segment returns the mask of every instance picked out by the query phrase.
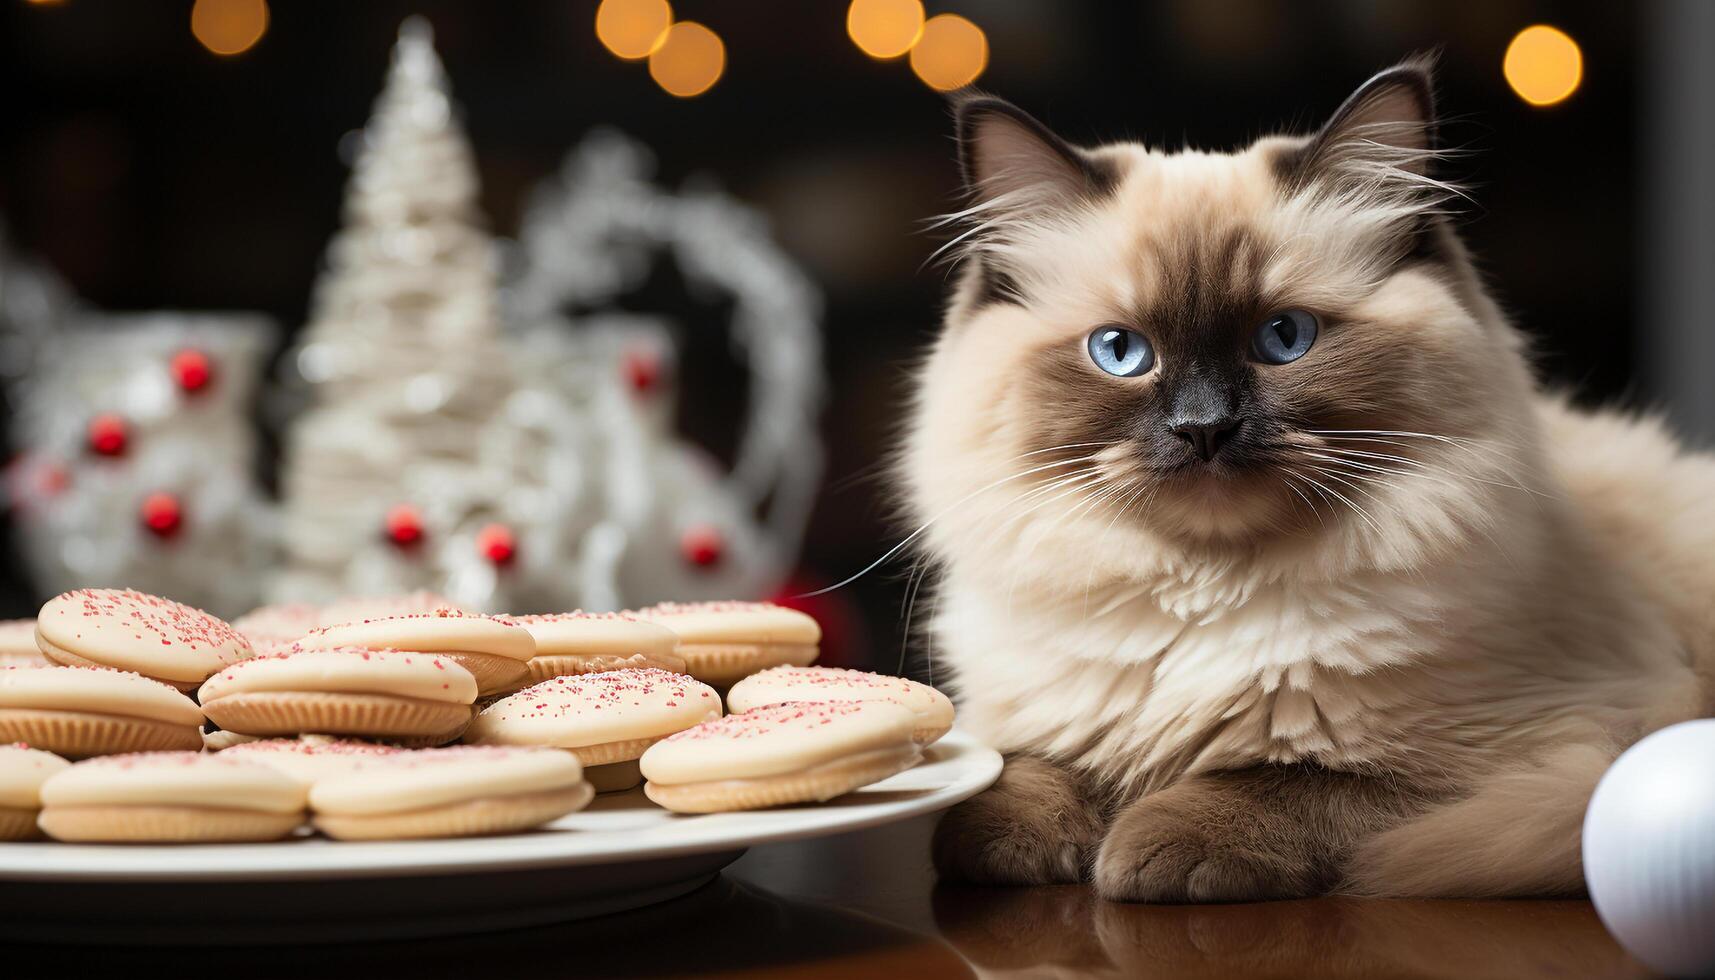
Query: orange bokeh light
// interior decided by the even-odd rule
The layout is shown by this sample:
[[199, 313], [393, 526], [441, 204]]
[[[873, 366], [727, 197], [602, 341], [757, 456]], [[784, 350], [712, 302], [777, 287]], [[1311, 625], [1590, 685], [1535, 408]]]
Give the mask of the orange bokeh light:
[[191, 10], [191, 30], [196, 39], [211, 52], [223, 56], [233, 56], [249, 50], [264, 36], [269, 24], [270, 15], [266, 0], [196, 0]]
[[661, 88], [676, 97], [689, 98], [702, 94], [716, 83], [724, 72], [725, 50], [723, 42], [714, 32], [702, 24], [690, 21], [682, 21], [672, 25], [662, 43], [649, 57], [649, 73]]
[[913, 71], [924, 83], [939, 91], [952, 91], [971, 84], [982, 74], [988, 62], [988, 46], [986, 36], [980, 28], [966, 18], [953, 14], [941, 14], [927, 20], [917, 44], [910, 50], [910, 63]]
[[847, 31], [852, 40], [865, 54], [878, 59], [891, 59], [907, 54], [922, 36], [925, 20], [924, 8], [920, 0], [852, 0], [847, 13]]
[[613, 55], [626, 60], [639, 60], [649, 57], [664, 44], [673, 21], [673, 11], [667, 0], [602, 0], [596, 11], [595, 28], [598, 39]]
[[1580, 48], [1570, 36], [1554, 27], [1540, 24], [1524, 28], [1509, 44], [1503, 59], [1503, 73], [1511, 88], [1526, 102], [1535, 106], [1548, 106], [1563, 101], [1575, 92], [1581, 83], [1583, 71], [1583, 60]]

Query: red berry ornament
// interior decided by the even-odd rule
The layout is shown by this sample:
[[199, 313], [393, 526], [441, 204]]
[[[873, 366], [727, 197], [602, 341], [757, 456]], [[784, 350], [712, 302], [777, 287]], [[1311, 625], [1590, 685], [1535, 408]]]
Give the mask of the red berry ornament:
[[389, 540], [402, 549], [418, 544], [424, 537], [424, 529], [420, 513], [416, 507], [410, 504], [398, 504], [388, 510], [384, 521], [386, 534]]
[[481, 528], [476, 537], [476, 548], [481, 555], [495, 565], [504, 565], [510, 563], [516, 556], [517, 546], [515, 537], [511, 529], [504, 524], [493, 523]]
[[147, 496], [142, 503], [139, 513], [144, 527], [158, 537], [167, 538], [174, 537], [183, 527], [183, 511], [179, 500], [175, 495], [158, 491]]
[[660, 383], [662, 371], [662, 360], [655, 351], [643, 349], [632, 349], [625, 354], [622, 365], [623, 376], [637, 394], [647, 394], [656, 389]]
[[709, 525], [699, 525], [687, 529], [680, 538], [680, 549], [683, 559], [690, 565], [700, 568], [710, 568], [719, 564], [723, 558], [726, 544], [724, 536], [719, 528]]
[[122, 416], [112, 413], [104, 413], [94, 417], [89, 423], [87, 431], [87, 443], [90, 451], [102, 456], [119, 456], [124, 454], [127, 448], [129, 435], [129, 426]]
[[196, 394], [206, 389], [213, 380], [213, 362], [203, 351], [192, 348], [186, 348], [175, 353], [170, 362], [170, 371], [175, 382], [180, 389], [188, 394]]

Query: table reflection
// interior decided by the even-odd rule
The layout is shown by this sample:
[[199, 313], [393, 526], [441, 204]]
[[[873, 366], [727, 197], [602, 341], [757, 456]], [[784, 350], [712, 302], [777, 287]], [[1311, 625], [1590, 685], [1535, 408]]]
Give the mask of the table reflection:
[[1603, 930], [1589, 903], [1581, 901], [1448, 901], [1340, 899], [1204, 906], [1155, 906], [1109, 903], [1095, 898], [1087, 888], [992, 889], [942, 885], [932, 895], [938, 929], [986, 978], [1100, 976], [1136, 978], [1389, 977], [1422, 978], [1647, 977], [1651, 974], [1624, 953]]

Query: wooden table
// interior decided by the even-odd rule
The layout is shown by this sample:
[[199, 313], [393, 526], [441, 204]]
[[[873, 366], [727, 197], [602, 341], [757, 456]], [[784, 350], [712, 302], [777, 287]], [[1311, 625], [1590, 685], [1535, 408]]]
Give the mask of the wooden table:
[[175, 973], [178, 977], [450, 977], [519, 980], [565, 977], [717, 976], [867, 978], [961, 977], [1290, 978], [1631, 978], [1651, 975], [1611, 942], [1586, 901], [1459, 902], [1322, 900], [1227, 906], [1157, 907], [1103, 903], [1082, 888], [991, 889], [936, 885], [926, 862], [929, 819], [836, 838], [758, 848], [709, 885], [673, 903], [583, 922], [480, 936], [357, 945], [212, 949], [15, 947], [0, 951], [0, 973], [7, 977]]

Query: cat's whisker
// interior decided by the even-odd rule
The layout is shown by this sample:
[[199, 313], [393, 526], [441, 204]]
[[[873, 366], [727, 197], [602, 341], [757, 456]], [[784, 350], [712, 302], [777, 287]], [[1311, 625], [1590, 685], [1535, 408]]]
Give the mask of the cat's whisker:
[[1345, 460], [1346, 465], [1372, 468], [1379, 472], [1402, 476], [1417, 476], [1433, 480], [1455, 490], [1462, 489], [1458, 484], [1459, 479], [1481, 484], [1546, 497], [1547, 495], [1515, 481], [1493, 480], [1474, 475], [1459, 475], [1418, 460], [1384, 454], [1378, 454], [1334, 447], [1324, 447], [1324, 452], [1345, 457], [1362, 457], [1393, 461], [1412, 466], [1420, 472], [1413, 472], [1365, 464], [1356, 459]]
[[1097, 457], [1093, 454], [1083, 457], [1046, 463], [990, 483], [967, 494], [945, 508], [925, 522], [869, 565], [843, 580], [827, 587], [798, 595], [793, 598], [808, 598], [823, 595], [852, 583], [885, 563], [928, 530], [935, 523], [976, 497], [1011, 482], [1049, 469], [1084, 462], [1094, 461]]
[[[1302, 478], [1320, 488], [1345, 504], [1358, 516], [1380, 537], [1383, 533], [1381, 527], [1365, 509], [1350, 498], [1310, 477], [1306, 476]], [[1317, 467], [1316, 471], [1319, 476], [1334, 479], [1334, 475]]]
[[1299, 476], [1294, 472], [1284, 472], [1283, 477], [1283, 485], [1305, 502], [1317, 520], [1319, 526], [1326, 526], [1321, 514], [1315, 503], [1292, 481]]

